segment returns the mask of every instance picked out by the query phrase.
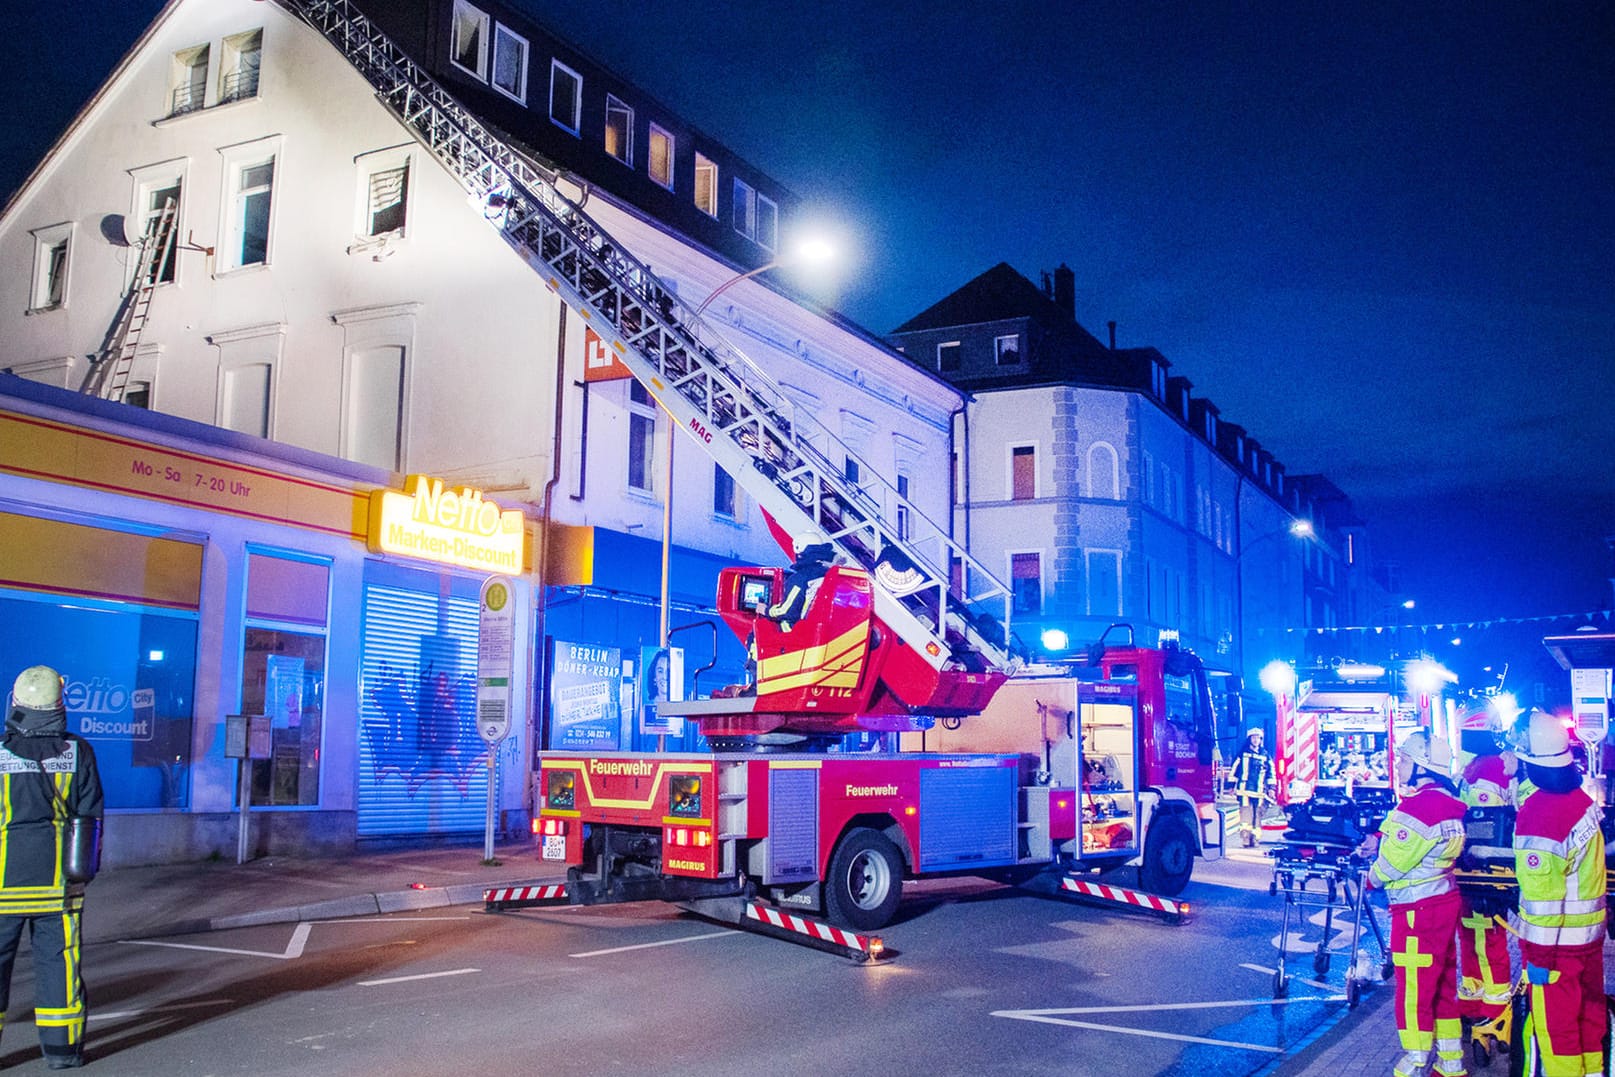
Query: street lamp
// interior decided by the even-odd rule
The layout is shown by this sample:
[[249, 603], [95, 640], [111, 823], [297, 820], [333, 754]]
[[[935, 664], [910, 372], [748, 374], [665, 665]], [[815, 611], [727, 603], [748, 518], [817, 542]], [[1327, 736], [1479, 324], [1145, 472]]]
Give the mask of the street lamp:
[[1244, 614], [1244, 563], [1246, 554], [1265, 542], [1286, 534], [1299, 538], [1311, 538], [1316, 534], [1312, 520], [1302, 517], [1293, 519], [1283, 528], [1271, 531], [1246, 544], [1236, 525], [1236, 537], [1240, 539], [1241, 545], [1234, 559], [1236, 574], [1235, 588], [1236, 596], [1236, 621], [1239, 669], [1244, 670], [1246, 640]]

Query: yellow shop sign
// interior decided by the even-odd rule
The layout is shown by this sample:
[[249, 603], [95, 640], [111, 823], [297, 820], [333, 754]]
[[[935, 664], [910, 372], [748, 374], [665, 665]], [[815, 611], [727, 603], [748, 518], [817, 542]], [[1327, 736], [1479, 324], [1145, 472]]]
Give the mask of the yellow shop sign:
[[495, 573], [518, 575], [524, 570], [526, 527], [522, 511], [502, 508], [474, 488], [448, 488], [442, 480], [422, 475], [408, 476], [404, 491], [376, 490], [371, 494], [368, 536], [370, 550], [393, 553]]

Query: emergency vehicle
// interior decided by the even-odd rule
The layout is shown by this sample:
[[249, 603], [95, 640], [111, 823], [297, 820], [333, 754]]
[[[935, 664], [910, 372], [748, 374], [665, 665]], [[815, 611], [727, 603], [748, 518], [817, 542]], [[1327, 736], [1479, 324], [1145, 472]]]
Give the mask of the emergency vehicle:
[[[830, 545], [834, 561], [803, 616], [787, 626], [762, 612], [784, 597], [784, 573], [778, 568], [731, 568], [721, 574], [716, 606], [755, 655], [755, 682], [680, 707], [717, 749], [710, 755], [544, 752], [535, 791], [544, 860], [570, 867], [566, 886], [526, 887], [488, 894], [489, 907], [661, 898], [734, 923], [755, 921], [858, 949], [868, 942], [830, 925], [806, 924], [789, 909], [818, 910], [857, 931], [889, 922], [907, 876], [967, 871], [1017, 880], [1041, 873], [1064, 893], [1098, 893], [1178, 916], [1178, 903], [1094, 882], [1085, 876], [1133, 862], [1162, 890], [1182, 890], [1197, 852], [1213, 855], [1221, 843], [1220, 818], [1211, 811], [1212, 709], [1203, 669], [1189, 651], [1099, 647], [1081, 667], [1021, 682], [996, 700], [1017, 663], [1007, 627], [982, 610], [1007, 605], [1008, 589], [872, 467], [844, 468], [855, 455], [563, 193], [553, 177], [477, 119], [348, 0], [285, 0], [374, 86], [379, 100], [457, 182], [545, 286], [564, 300], [682, 428], [760, 506], [787, 554], [813, 543]], [[941, 738], [987, 710], [989, 728], [1006, 731], [1003, 750], [923, 743], [920, 750], [858, 755], [825, 751], [853, 730]], [[1078, 776], [1093, 760], [1102, 773], [1085, 788]]]
[[1360, 789], [1389, 795], [1395, 775], [1395, 744], [1420, 725], [1415, 714], [1405, 713], [1390, 678], [1382, 667], [1346, 667], [1317, 674], [1297, 685], [1293, 699], [1287, 692], [1278, 697], [1276, 772], [1278, 803], [1282, 806], [1306, 801], [1321, 789], [1353, 796]]

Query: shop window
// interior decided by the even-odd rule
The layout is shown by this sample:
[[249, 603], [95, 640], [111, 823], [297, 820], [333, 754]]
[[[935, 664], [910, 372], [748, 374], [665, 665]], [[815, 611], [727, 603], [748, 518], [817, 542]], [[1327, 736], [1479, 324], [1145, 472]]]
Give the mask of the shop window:
[[324, 701], [329, 568], [325, 563], [249, 552], [246, 627], [244, 636], [240, 714], [267, 716], [272, 731], [271, 758], [251, 762], [252, 804], [262, 806], [312, 806], [320, 804], [320, 765], [324, 723]]
[[480, 80], [486, 80], [488, 36], [490, 27], [490, 19], [487, 13], [462, 0], [455, 0], [452, 18], [450, 50], [451, 61], [462, 70]]
[[492, 74], [491, 82], [495, 89], [521, 103], [525, 102], [528, 55], [528, 41], [502, 24], [495, 28]]
[[608, 94], [606, 102], [606, 114], [604, 134], [604, 148], [609, 155], [629, 166], [633, 166], [632, 139], [634, 114], [632, 108], [614, 96]]
[[651, 124], [649, 130], [649, 153], [647, 165], [649, 177], [657, 184], [672, 191], [674, 185], [674, 176], [673, 172], [675, 148], [674, 136], [666, 130], [655, 124]]

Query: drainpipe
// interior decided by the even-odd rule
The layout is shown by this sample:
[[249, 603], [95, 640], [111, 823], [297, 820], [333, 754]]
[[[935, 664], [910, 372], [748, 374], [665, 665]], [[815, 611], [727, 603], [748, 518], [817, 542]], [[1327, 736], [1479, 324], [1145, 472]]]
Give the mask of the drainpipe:
[[[544, 487], [541, 502], [541, 541], [536, 585], [539, 599], [535, 606], [535, 640], [541, 647], [546, 639], [547, 586], [553, 495], [561, 475], [562, 422], [564, 413], [566, 335], [568, 308], [557, 296], [558, 318], [556, 353], [556, 369], [552, 448], [552, 472]], [[547, 663], [543, 654], [537, 654], [530, 665], [528, 681], [534, 692], [530, 697], [536, 702], [544, 720], [534, 725], [535, 742], [533, 746], [534, 759], [542, 741], [542, 727], [547, 724]], [[536, 802], [528, 807], [536, 815]]]

